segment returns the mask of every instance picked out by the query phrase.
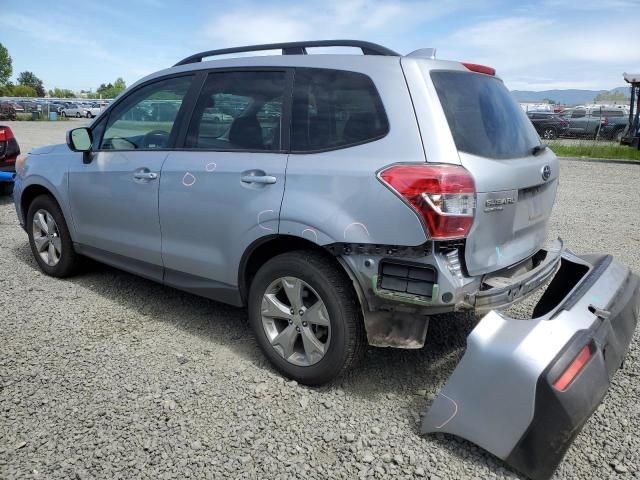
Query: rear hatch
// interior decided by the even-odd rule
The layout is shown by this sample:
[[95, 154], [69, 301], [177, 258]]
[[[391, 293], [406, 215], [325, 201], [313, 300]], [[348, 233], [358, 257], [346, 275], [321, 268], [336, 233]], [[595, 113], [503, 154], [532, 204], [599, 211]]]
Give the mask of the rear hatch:
[[460, 162], [473, 176], [476, 190], [476, 209], [473, 225], [467, 237], [465, 248], [465, 262], [468, 273], [473, 276], [484, 274], [512, 265], [537, 252], [545, 242], [549, 219], [557, 190], [559, 167], [556, 157], [548, 148], [534, 152], [541, 144], [539, 136], [525, 113], [506, 88], [501, 80], [491, 75], [458, 70], [431, 70], [430, 75], [458, 151]]

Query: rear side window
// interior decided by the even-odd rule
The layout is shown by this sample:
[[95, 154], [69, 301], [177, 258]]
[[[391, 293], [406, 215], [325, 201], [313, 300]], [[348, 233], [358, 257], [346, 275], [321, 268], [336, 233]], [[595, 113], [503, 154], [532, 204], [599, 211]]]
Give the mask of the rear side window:
[[533, 126], [522, 109], [499, 79], [487, 75], [458, 71], [433, 71], [431, 76], [458, 150], [483, 157], [499, 159], [514, 158], [530, 155], [532, 148], [540, 144], [540, 140]]
[[389, 126], [378, 92], [370, 78], [360, 73], [343, 71], [314, 69], [296, 69], [292, 111], [291, 150], [301, 152], [334, 149], [367, 142], [381, 138], [388, 132]]
[[221, 151], [238, 150], [277, 151], [281, 149], [281, 133], [282, 101], [285, 88], [285, 72], [262, 71], [256, 72], [242, 71], [240, 72], [221, 72], [209, 74], [199, 98], [192, 118], [187, 136], [187, 147], [194, 149], [209, 149]]

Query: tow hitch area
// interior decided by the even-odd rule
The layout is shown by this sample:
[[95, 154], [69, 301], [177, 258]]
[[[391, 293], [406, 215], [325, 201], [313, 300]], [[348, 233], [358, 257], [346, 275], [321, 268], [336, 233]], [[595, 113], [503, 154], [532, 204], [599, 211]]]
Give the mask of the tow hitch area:
[[609, 256], [576, 256], [565, 250], [558, 271], [538, 303], [531, 320], [515, 320], [495, 311], [489, 312], [468, 336], [466, 353], [423, 418], [421, 433], [440, 432], [457, 435], [478, 445], [534, 480], [549, 478], [558, 466], [571, 443], [605, 395], [614, 374], [621, 365], [634, 333], [640, 310], [639, 278]]

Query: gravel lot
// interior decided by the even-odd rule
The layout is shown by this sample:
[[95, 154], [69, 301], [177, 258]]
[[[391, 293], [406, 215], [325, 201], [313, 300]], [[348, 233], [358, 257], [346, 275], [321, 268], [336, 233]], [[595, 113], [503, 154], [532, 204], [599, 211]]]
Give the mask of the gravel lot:
[[[433, 319], [426, 348], [418, 351], [370, 349], [362, 366], [330, 386], [310, 389], [285, 380], [273, 371], [259, 352], [247, 325], [245, 311], [198, 298], [98, 264], [76, 278], [60, 281], [42, 275], [31, 256], [25, 233], [19, 228], [10, 198], [1, 198], [0, 203], [0, 479], [48, 478], [349, 478], [519, 478], [506, 465], [467, 442], [440, 435], [425, 437], [418, 436], [419, 415], [448, 377], [461, 356], [472, 321], [452, 316]], [[575, 253], [608, 252], [640, 272], [640, 166], [563, 161], [561, 186], [550, 233], [562, 236]], [[557, 472], [556, 478], [640, 478], [640, 337], [637, 333], [623, 369], [618, 372], [608, 395], [582, 431]], [[53, 141], [63, 142], [63, 131], [81, 122], [54, 123], [20, 122], [11, 124], [24, 150]]]

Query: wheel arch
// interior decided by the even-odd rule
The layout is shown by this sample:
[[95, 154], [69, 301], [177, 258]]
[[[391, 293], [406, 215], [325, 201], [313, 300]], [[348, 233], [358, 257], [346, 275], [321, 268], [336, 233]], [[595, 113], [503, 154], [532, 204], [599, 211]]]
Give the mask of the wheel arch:
[[240, 262], [238, 276], [238, 284], [243, 304], [246, 304], [251, 283], [256, 274], [262, 265], [275, 256], [284, 253], [297, 250], [309, 250], [318, 252], [324, 255], [332, 262], [345, 272], [353, 284], [354, 290], [363, 307], [362, 301], [363, 299], [362, 293], [355, 277], [346, 264], [333, 255], [326, 249], [311, 241], [301, 237], [290, 235], [283, 235], [279, 234], [265, 236], [253, 242], [245, 251]]
[[39, 183], [33, 183], [24, 187], [20, 195], [20, 201], [21, 219], [26, 228], [28, 208], [34, 199], [41, 195], [49, 195], [58, 205], [64, 217], [71, 236], [75, 238], [75, 233], [73, 229], [73, 224], [68, 217], [64, 207], [62, 203], [55, 193], [53, 189]]

